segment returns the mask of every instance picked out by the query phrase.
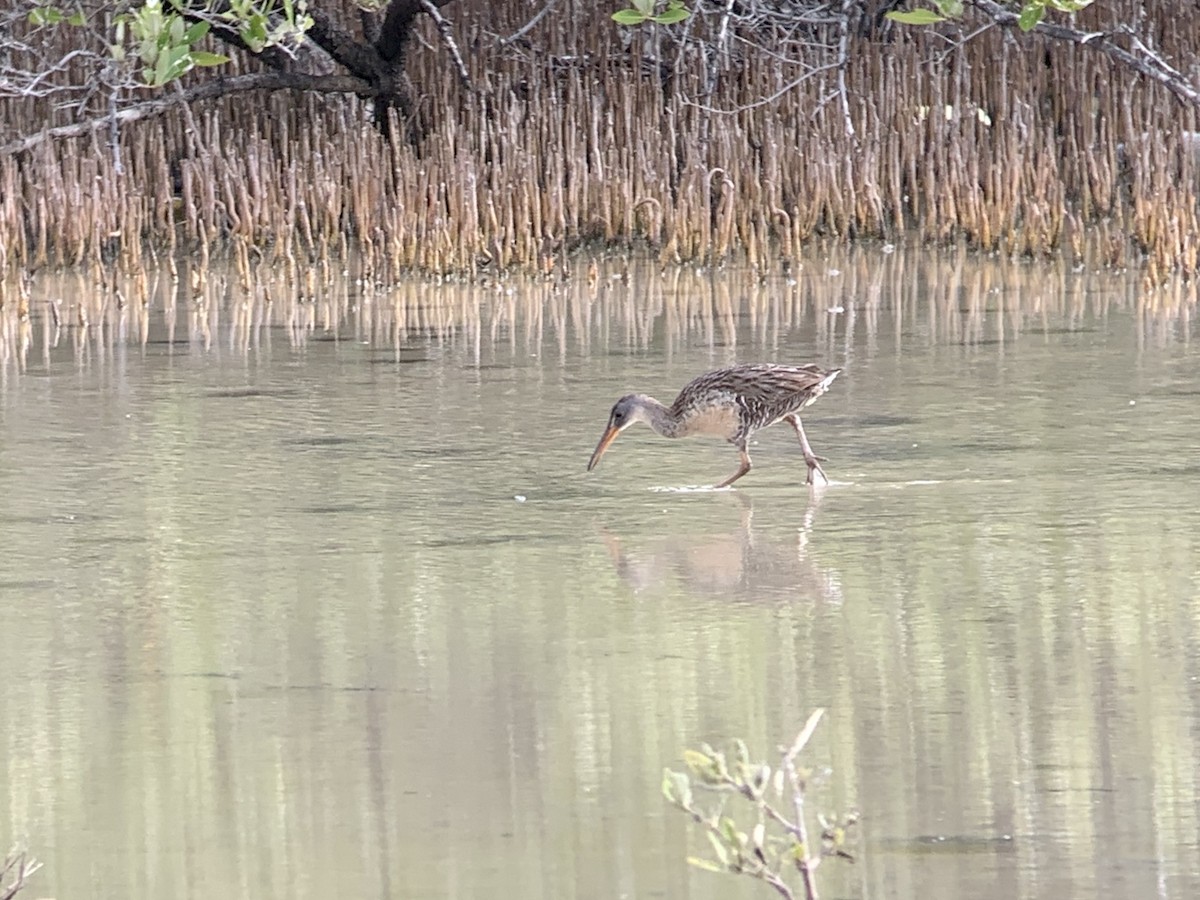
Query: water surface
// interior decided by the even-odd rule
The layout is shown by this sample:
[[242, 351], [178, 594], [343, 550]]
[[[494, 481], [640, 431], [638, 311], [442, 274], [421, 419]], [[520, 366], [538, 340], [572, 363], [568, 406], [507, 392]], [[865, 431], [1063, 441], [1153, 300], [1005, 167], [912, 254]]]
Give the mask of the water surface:
[[[244, 299], [229, 278], [193, 302], [156, 281], [148, 309], [107, 307], [80, 329], [70, 275], [41, 279], [26, 323], [8, 312], [0, 333], [0, 621], [7, 677], [0, 684], [0, 841], [21, 840], [44, 862], [30, 897], [768, 897], [768, 889], [688, 868], [683, 858], [707, 849], [658, 795], [663, 766], [678, 766], [683, 748], [740, 736], [773, 758], [818, 705], [829, 711], [806, 756], [818, 772], [810, 804], [825, 811], [860, 810], [855, 863], [821, 868], [826, 897], [1194, 897], [1200, 889], [1197, 740], [1200, 729], [1200, 538], [1196, 334], [1188, 303], [1145, 293], [1135, 279], [1035, 264], [866, 249], [808, 259], [793, 278], [610, 262], [562, 283], [514, 279], [481, 286], [415, 283], [379, 291], [337, 279], [319, 301]], [[790, 428], [759, 433], [753, 471], [731, 491], [680, 490], [723, 480], [738, 464], [729, 446], [627, 431], [592, 474], [583, 470], [615, 397], [636, 388], [668, 401], [689, 377], [732, 361], [814, 361], [847, 370], [804, 419], [834, 485], [812, 497]]]

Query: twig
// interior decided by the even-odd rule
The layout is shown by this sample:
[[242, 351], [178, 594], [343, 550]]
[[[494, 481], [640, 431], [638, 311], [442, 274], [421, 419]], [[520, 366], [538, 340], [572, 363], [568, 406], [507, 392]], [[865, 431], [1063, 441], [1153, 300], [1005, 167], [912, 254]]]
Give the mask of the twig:
[[796, 834], [802, 846], [803, 854], [802, 858], [797, 860], [797, 866], [800, 870], [808, 900], [819, 900], [815, 871], [820, 862], [820, 857], [813, 857], [808, 838], [804, 812], [804, 791], [795, 764], [795, 759], [809, 741], [825, 711], [824, 708], [817, 708], [810, 716], [805, 725], [783, 759], [783, 765], [792, 787], [797, 829]]
[[121, 159], [120, 146], [120, 131], [117, 116], [118, 111], [116, 89], [109, 94], [109, 143], [113, 161], [113, 171], [118, 176], [124, 175], [124, 167]]
[[[843, 849], [847, 829], [857, 822], [857, 816], [847, 816], [843, 822], [829, 822], [821, 815], [816, 816], [821, 828], [815, 851], [810, 844], [805, 816], [805, 794], [808, 789], [809, 770], [797, 768], [797, 759], [810, 741], [826, 710], [819, 708], [812, 713], [789, 748], [781, 751], [781, 763], [774, 771], [766, 763], [752, 763], [744, 741], [735, 741], [732, 767], [725, 754], [704, 743], [699, 751], [685, 751], [684, 758], [691, 775], [665, 769], [662, 790], [667, 801], [690, 815], [693, 821], [704, 829], [714, 851], [715, 859], [689, 857], [689, 862], [704, 870], [729, 872], [753, 877], [771, 886], [784, 900], [793, 900], [801, 894], [785, 881], [784, 870], [794, 864], [801, 874], [804, 900], [820, 900], [815, 871], [827, 855], [853, 860], [853, 856]], [[747, 833], [740, 831], [734, 814], [725, 814], [725, 801], [736, 795], [754, 805], [758, 821]], [[773, 783], [775, 796], [782, 801], [786, 784], [790, 786], [795, 818], [792, 822], [765, 796]], [[716, 803], [695, 803], [696, 790], [713, 791], [716, 796]]]
[[26, 151], [47, 141], [84, 136], [104, 128], [161, 115], [179, 105], [252, 90], [304, 90], [325, 93], [355, 93], [361, 96], [373, 96], [377, 90], [364, 80], [350, 76], [316, 76], [292, 72], [264, 72], [213, 80], [173, 95], [145, 101], [110, 114], [78, 123], [50, 128], [0, 146], [0, 157]]
[[784, 762], [787, 766], [793, 764], [796, 757], [804, 748], [810, 739], [825, 712], [825, 708], [817, 708], [811, 714], [804, 727], [798, 735], [792, 746], [785, 755]]
[[54, 64], [37, 73], [26, 84], [10, 76], [18, 73], [8, 65], [4, 66], [3, 92], [6, 96], [44, 96], [62, 90], [57, 85], [44, 89], [39, 87], [42, 82], [58, 72], [66, 70], [71, 62], [77, 58], [96, 60], [102, 59], [99, 55], [87, 50], [75, 50], [66, 54]]
[[[1178, 97], [1200, 109], [1200, 90], [1160, 56], [1147, 48], [1135, 36], [1129, 35], [1139, 53], [1131, 52], [1116, 42], [1111, 34], [1104, 32], [1086, 32], [1063, 25], [1042, 21], [1035, 27], [1034, 32], [1059, 40], [1095, 48], [1110, 58], [1163, 85]], [[974, 6], [984, 12], [998, 24], [1010, 27], [1016, 27], [1020, 19], [1018, 14], [1004, 7], [994, 0], [971, 0]]]
[[450, 24], [441, 14], [433, 0], [421, 0], [422, 5], [426, 12], [435, 22], [443, 41], [454, 59], [462, 85], [468, 90], [473, 90], [467, 69], [453, 36]]
[[752, 103], [741, 105], [731, 109], [722, 109], [699, 103], [684, 98], [681, 102], [685, 105], [692, 106], [709, 113], [720, 115], [734, 115], [769, 104], [793, 89], [805, 81], [821, 73], [835, 68], [837, 63], [830, 63], [807, 72], [782, 87], [770, 95]]
[[533, 18], [510, 36], [499, 40], [500, 46], [506, 46], [522, 38], [534, 28], [557, 4], [560, 0], [549, 0]]
[[715, 50], [710, 61], [708, 76], [706, 80], [706, 95], [711, 96], [715, 90], [720, 66], [721, 57], [727, 53], [726, 47], [728, 36], [729, 21], [733, 12], [735, 0], [727, 0], [726, 6], [721, 19]]
[[846, 82], [846, 70], [848, 58], [849, 30], [850, 10], [856, 0], [843, 0], [839, 26], [838, 56], [837, 60], [838, 72], [837, 76], [838, 88], [847, 136], [853, 139], [856, 133], [852, 121], [849, 106]]
[[[17, 851], [13, 850], [0, 864], [0, 900], [12, 900], [23, 887], [27, 878], [39, 870], [43, 864], [28, 856], [25, 850]], [[11, 876], [12, 880], [7, 887], [3, 883]]]

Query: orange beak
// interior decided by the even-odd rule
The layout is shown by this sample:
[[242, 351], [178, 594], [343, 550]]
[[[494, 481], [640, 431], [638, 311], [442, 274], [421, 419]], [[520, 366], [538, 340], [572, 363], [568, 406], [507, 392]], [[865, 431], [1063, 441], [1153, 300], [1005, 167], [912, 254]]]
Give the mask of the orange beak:
[[610, 424], [606, 429], [595, 449], [588, 463], [587, 469], [589, 472], [594, 469], [609, 446], [616, 438], [620, 434], [620, 429]]

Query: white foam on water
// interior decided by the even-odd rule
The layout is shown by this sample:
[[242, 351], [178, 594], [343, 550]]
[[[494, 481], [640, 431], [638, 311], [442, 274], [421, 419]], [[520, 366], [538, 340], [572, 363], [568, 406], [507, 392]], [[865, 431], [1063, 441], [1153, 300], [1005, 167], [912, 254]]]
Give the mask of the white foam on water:
[[657, 486], [649, 488], [649, 491], [663, 493], [703, 493], [730, 492], [735, 489], [731, 486], [722, 487], [708, 486]]

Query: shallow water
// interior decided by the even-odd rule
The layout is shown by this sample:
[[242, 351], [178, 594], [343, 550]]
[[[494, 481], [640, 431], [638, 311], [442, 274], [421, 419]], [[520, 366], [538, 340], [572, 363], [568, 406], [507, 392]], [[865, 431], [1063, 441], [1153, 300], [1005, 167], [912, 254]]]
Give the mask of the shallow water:
[[[406, 285], [387, 293], [340, 282], [324, 303], [245, 305], [227, 283], [195, 307], [156, 292], [149, 314], [109, 309], [86, 329], [53, 329], [43, 301], [72, 294], [49, 276], [36, 286], [31, 320], [0, 330], [0, 620], [7, 676], [0, 685], [0, 841], [21, 840], [44, 862], [29, 897], [765, 897], [768, 889], [687, 867], [707, 846], [659, 796], [663, 766], [679, 767], [683, 748], [740, 737], [774, 759], [816, 706], [829, 709], [805, 757], [817, 770], [810, 806], [861, 812], [853, 866], [830, 860], [820, 871], [825, 897], [1194, 897], [1200, 889], [1197, 739], [1200, 728], [1200, 536], [1196, 332], [1187, 307], [1152, 302], [1132, 279], [946, 254], [883, 253], [871, 248], [808, 261], [794, 280], [604, 264], [597, 282]], [[737, 453], [721, 443], [663, 441], [644, 429], [625, 432], [592, 474], [583, 470], [615, 397], [634, 388], [668, 399], [693, 375], [735, 361], [814, 361], [847, 369], [804, 422], [834, 484], [810, 496], [794, 435], [786, 426], [758, 434], [754, 470], [732, 490], [698, 490], [735, 470]]]

